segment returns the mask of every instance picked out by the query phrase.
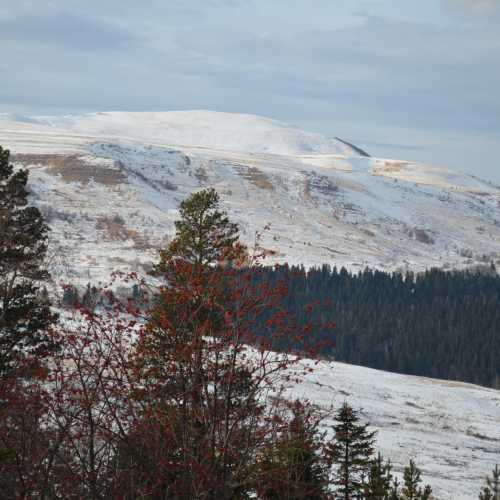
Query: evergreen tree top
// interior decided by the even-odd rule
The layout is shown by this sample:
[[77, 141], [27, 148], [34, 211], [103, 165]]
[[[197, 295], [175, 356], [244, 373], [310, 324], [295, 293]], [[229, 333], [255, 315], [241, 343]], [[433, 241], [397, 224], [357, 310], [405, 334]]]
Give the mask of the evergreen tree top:
[[172, 258], [179, 258], [200, 266], [204, 266], [222, 262], [236, 248], [239, 238], [239, 232], [238, 225], [230, 221], [225, 211], [220, 209], [220, 198], [215, 189], [211, 188], [194, 193], [180, 204], [180, 219], [175, 222], [176, 234], [166, 251], [162, 253], [162, 261]]

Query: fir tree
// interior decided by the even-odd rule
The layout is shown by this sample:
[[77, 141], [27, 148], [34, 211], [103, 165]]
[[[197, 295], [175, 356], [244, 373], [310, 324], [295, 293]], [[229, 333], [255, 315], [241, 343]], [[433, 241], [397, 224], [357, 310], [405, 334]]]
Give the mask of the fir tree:
[[334, 481], [337, 497], [347, 500], [361, 496], [365, 487], [364, 480], [370, 468], [374, 451], [375, 432], [369, 432], [367, 424], [360, 424], [358, 414], [345, 402], [334, 418], [337, 423], [333, 425], [334, 433], [333, 441], [328, 444], [328, 456], [334, 467]]
[[45, 333], [47, 326], [56, 319], [52, 314], [46, 297], [44, 298], [40, 285], [49, 280], [49, 274], [44, 266], [47, 248], [47, 238], [49, 229], [38, 209], [27, 205], [28, 192], [26, 187], [29, 173], [25, 170], [15, 170], [9, 162], [9, 151], [0, 148], [0, 376], [5, 374], [28, 352], [39, 355], [46, 352], [48, 348], [52, 347]]

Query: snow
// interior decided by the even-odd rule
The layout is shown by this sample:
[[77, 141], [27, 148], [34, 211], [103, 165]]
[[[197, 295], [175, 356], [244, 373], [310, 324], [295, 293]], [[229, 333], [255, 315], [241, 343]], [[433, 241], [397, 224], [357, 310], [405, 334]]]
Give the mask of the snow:
[[[263, 247], [276, 251], [275, 261], [313, 265], [328, 263], [356, 270], [368, 266], [389, 270], [400, 269], [421, 270], [430, 267], [464, 267], [480, 262], [500, 261], [500, 189], [478, 179], [444, 168], [399, 160], [364, 157], [340, 141], [309, 133], [269, 119], [248, 115], [195, 111], [156, 113], [98, 113], [52, 117], [20, 117], [0, 114], [0, 143], [16, 153], [33, 155], [22, 160], [32, 171], [33, 201], [44, 210], [57, 212], [51, 221], [53, 250], [64, 248], [69, 265], [82, 281], [106, 281], [111, 269], [133, 267], [156, 258], [156, 249], [172, 236], [179, 202], [197, 189], [213, 186], [220, 192], [223, 206], [240, 226], [243, 239], [250, 245], [269, 222], [272, 229], [263, 232]], [[63, 169], [50, 166], [57, 161], [46, 154], [65, 155], [68, 160]], [[123, 228], [112, 228], [105, 218], [124, 220]], [[63, 265], [54, 272], [64, 280]]]
[[281, 154], [296, 154], [313, 152], [334, 153], [348, 153], [353, 149], [335, 139], [328, 139], [319, 134], [307, 133], [277, 121], [247, 114], [218, 113], [207, 111], [179, 111], [175, 112], [123, 113], [118, 112], [94, 113], [83, 115], [70, 115], [58, 117], [37, 117], [35, 123], [78, 133], [108, 138], [116, 138], [136, 140], [181, 147], [196, 145], [200, 147], [230, 151]]
[[[324, 410], [337, 409], [346, 401], [355, 409], [360, 411], [361, 420], [377, 431], [377, 448], [385, 458], [391, 458], [395, 473], [400, 474], [411, 458], [422, 471], [423, 480], [432, 486], [437, 497], [443, 500], [456, 500], [477, 498], [486, 474], [490, 473], [500, 453], [500, 391], [463, 383], [396, 374], [342, 363], [322, 361], [318, 364], [305, 360], [300, 365], [314, 368], [313, 373], [306, 375], [302, 383], [287, 392], [289, 398], [305, 398]], [[330, 429], [334, 419], [329, 416], [325, 422], [325, 430]]]

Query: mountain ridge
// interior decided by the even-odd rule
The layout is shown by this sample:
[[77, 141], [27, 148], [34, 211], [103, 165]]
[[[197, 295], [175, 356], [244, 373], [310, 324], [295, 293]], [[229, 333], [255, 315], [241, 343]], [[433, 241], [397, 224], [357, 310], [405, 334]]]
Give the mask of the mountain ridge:
[[[457, 268], [500, 261], [500, 188], [481, 180], [449, 169], [402, 160], [383, 159], [363, 156], [354, 146], [259, 116], [196, 111], [192, 112], [130, 113], [97, 113], [56, 117], [23, 117], [19, 122], [6, 115], [0, 116], [0, 144], [11, 149], [18, 164], [31, 169], [32, 200], [51, 219], [53, 252], [71, 256], [72, 273], [82, 280], [105, 281], [108, 273], [123, 266], [132, 269], [138, 261], [142, 267], [156, 258], [156, 251], [173, 233], [173, 225], [180, 201], [196, 190], [211, 186], [219, 190], [224, 208], [240, 226], [243, 240], [251, 246], [257, 232], [271, 224], [262, 236], [262, 245], [274, 254], [268, 263], [287, 261], [312, 266], [326, 262], [356, 270], [367, 266], [388, 270], [422, 270], [430, 267]], [[55, 270], [64, 276], [62, 264]]]

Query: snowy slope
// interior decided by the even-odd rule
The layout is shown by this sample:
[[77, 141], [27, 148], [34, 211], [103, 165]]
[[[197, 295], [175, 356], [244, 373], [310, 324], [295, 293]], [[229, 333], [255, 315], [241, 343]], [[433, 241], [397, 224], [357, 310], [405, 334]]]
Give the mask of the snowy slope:
[[115, 112], [29, 118], [28, 123], [45, 126], [50, 130], [109, 139], [128, 139], [179, 147], [196, 145], [200, 147], [252, 153], [291, 154], [312, 153], [332, 153], [347, 154], [353, 151], [351, 147], [335, 139], [327, 139], [319, 134], [308, 133], [274, 120], [246, 114], [215, 113], [208, 111], [180, 111], [167, 113], [157, 112], [127, 113]]
[[[289, 392], [290, 398], [306, 398], [323, 410], [328, 410], [332, 405], [336, 410], [345, 401], [360, 412], [362, 420], [377, 431], [377, 449], [386, 457], [390, 457], [396, 474], [400, 474], [411, 458], [422, 470], [423, 479], [432, 486], [435, 494], [441, 500], [477, 499], [485, 475], [490, 473], [500, 456], [500, 392], [468, 384], [395, 374], [336, 362], [321, 362], [317, 365], [311, 362], [304, 361], [302, 365], [314, 367], [314, 372], [306, 376], [302, 383]], [[328, 417], [325, 422], [326, 430], [334, 420]]]
[[72, 272], [83, 282], [105, 280], [111, 269], [136, 268], [156, 258], [156, 250], [172, 235], [179, 202], [198, 188], [213, 186], [220, 192], [224, 207], [240, 225], [243, 238], [250, 244], [255, 240], [255, 233], [271, 222], [271, 229], [263, 234], [263, 246], [276, 252], [275, 260], [312, 265], [326, 262], [358, 269], [367, 265], [385, 269], [422, 269], [433, 266], [456, 267], [500, 260], [500, 189], [481, 180], [443, 168], [409, 162], [365, 157], [345, 143], [256, 116], [195, 111], [163, 113], [101, 113], [55, 117], [24, 117], [0, 114], [0, 144], [11, 149], [20, 165], [28, 166], [32, 173], [33, 200], [45, 213], [53, 230], [54, 274], [65, 280]]
[[[275, 260], [312, 265], [326, 262], [358, 269], [368, 265], [384, 269], [466, 266], [500, 260], [500, 188], [481, 180], [443, 168], [403, 161], [365, 157], [344, 143], [256, 116], [198, 112], [164, 113], [104, 113], [58, 117], [28, 117], [0, 115], [0, 145], [10, 148], [17, 164], [30, 168], [31, 201], [42, 209], [51, 227], [50, 267], [57, 281], [107, 281], [112, 270], [140, 270], [157, 258], [157, 250], [172, 236], [179, 202], [194, 191], [210, 185], [218, 189], [224, 207], [240, 225], [242, 237], [250, 244], [269, 221], [272, 228], [263, 234], [263, 246], [276, 251]], [[378, 443], [382, 452], [393, 459], [398, 470], [413, 457], [443, 499], [476, 498], [481, 476], [491, 469], [500, 452], [500, 392], [468, 385], [391, 374], [354, 366], [322, 363], [291, 396], [305, 396], [324, 408], [347, 400], [355, 407], [363, 406], [363, 417], [379, 430]]]

